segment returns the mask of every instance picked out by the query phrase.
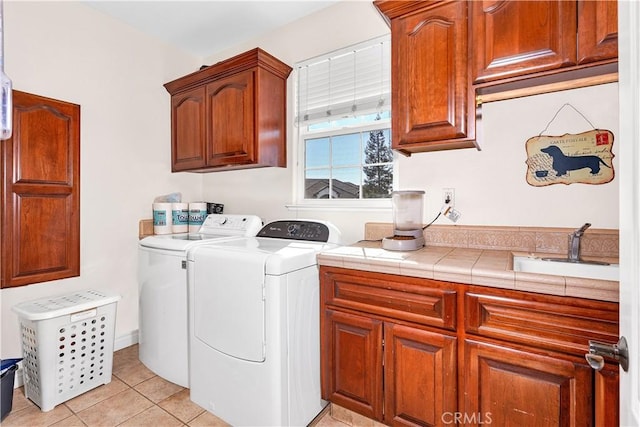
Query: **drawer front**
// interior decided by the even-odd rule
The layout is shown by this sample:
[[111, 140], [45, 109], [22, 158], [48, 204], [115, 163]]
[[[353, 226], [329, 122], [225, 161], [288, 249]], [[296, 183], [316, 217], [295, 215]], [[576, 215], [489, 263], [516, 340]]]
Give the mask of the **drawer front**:
[[588, 340], [595, 340], [613, 343], [618, 342], [618, 304], [572, 298], [530, 294], [507, 291], [487, 292], [483, 290], [466, 292], [464, 297], [465, 329], [468, 333], [484, 336], [551, 350], [580, 355], [588, 352]]
[[333, 268], [323, 267], [321, 271], [323, 304], [336, 306], [420, 324], [438, 327], [450, 330], [455, 330], [456, 320], [456, 299], [457, 292], [454, 285], [439, 281], [352, 270], [344, 270]]

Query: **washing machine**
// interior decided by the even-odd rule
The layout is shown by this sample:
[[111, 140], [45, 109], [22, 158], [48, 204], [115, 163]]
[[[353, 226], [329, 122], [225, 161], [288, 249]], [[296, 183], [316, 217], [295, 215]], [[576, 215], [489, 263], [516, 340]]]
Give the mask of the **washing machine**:
[[189, 387], [188, 362], [188, 315], [186, 255], [189, 248], [210, 242], [253, 236], [262, 228], [262, 221], [256, 215], [228, 215], [212, 214], [206, 218], [198, 233], [187, 233], [149, 236], [139, 241], [138, 260], [139, 307], [139, 358], [145, 366], [164, 379], [184, 387]]
[[197, 246], [188, 251], [190, 375], [190, 397], [192, 401], [234, 426], [306, 426], [328, 403], [321, 399], [320, 379], [319, 326], [319, 272], [316, 259], [319, 252], [336, 247], [340, 242], [340, 231], [330, 223], [318, 221], [285, 220], [272, 222], [261, 229], [256, 237]]

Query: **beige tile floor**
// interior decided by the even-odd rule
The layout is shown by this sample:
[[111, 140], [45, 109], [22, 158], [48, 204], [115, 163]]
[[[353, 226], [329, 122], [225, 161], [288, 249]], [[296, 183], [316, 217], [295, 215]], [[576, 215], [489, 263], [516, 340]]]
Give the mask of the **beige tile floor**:
[[[138, 345], [133, 345], [114, 353], [112, 376], [111, 382], [58, 405], [51, 411], [43, 412], [34, 404], [26, 398], [22, 387], [14, 390], [12, 411], [1, 423], [3, 427], [16, 426], [20, 427], [53, 426], [59, 427], [92, 426], [110, 427], [117, 426], [129, 427], [140, 426], [168, 427], [187, 426], [195, 427], [208, 426], [229, 426], [224, 421], [190, 401], [189, 390], [158, 377], [138, 360]], [[317, 427], [344, 427], [348, 425], [334, 419], [328, 413], [311, 423]]]

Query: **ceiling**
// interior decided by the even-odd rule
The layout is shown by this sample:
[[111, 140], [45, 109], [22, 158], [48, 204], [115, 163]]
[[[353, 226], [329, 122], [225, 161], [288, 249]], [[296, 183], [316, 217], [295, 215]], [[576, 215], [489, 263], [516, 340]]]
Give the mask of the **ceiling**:
[[83, 0], [86, 5], [111, 16], [141, 31], [175, 46], [198, 57], [205, 57], [251, 39], [262, 35], [333, 4], [340, 0], [201, 0], [197, 1], [185, 0], [163, 0], [105, 1]]

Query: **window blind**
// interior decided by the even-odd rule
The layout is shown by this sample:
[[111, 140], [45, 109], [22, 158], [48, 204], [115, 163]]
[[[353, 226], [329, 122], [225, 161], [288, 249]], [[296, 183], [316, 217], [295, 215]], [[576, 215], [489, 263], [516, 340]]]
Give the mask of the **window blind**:
[[391, 61], [390, 44], [390, 36], [387, 35], [296, 64], [298, 79], [296, 124], [304, 125], [372, 112], [390, 110], [390, 95], [391, 91], [390, 76]]

